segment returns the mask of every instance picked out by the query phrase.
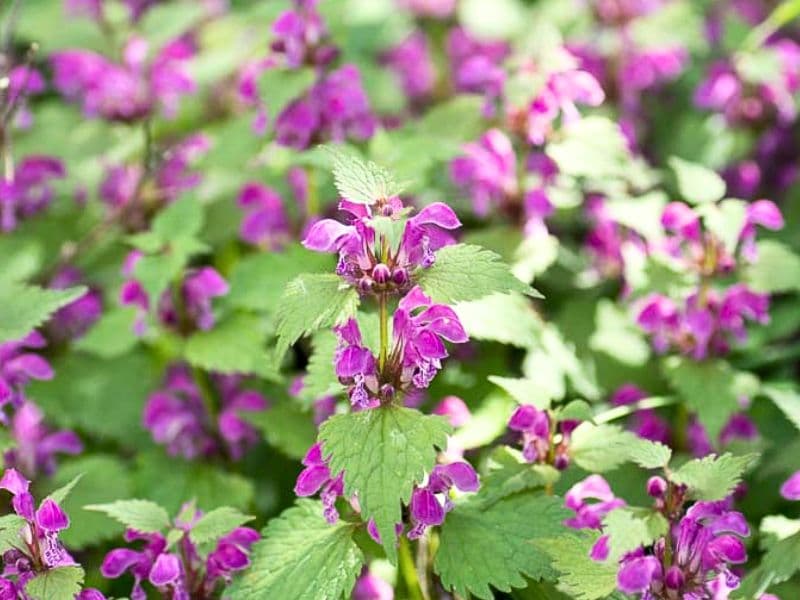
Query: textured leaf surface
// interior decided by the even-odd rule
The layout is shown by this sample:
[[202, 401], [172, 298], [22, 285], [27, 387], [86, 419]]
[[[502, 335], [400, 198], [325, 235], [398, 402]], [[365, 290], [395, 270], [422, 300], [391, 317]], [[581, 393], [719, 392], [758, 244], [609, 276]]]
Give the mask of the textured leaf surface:
[[256, 425], [264, 434], [268, 443], [284, 452], [287, 456], [298, 459], [303, 457], [316, 438], [316, 430], [312, 413], [291, 400], [275, 401], [267, 410], [254, 413], [244, 413], [244, 418]]
[[594, 534], [586, 536], [567, 535], [535, 542], [536, 546], [546, 551], [552, 558], [554, 568], [560, 572], [557, 587], [575, 600], [597, 600], [608, 596], [613, 593], [616, 588], [617, 565], [607, 562], [598, 562], [590, 559], [590, 551], [599, 534]]
[[226, 535], [236, 528], [254, 519], [252, 516], [246, 515], [235, 509], [230, 507], [220, 507], [206, 513], [196, 522], [191, 531], [190, 536], [193, 541], [198, 544], [203, 544], [209, 542], [213, 542]]
[[402, 190], [402, 186], [397, 183], [391, 173], [382, 167], [370, 161], [365, 161], [353, 153], [340, 150], [332, 146], [325, 146], [333, 155], [333, 174], [336, 187], [341, 197], [356, 203], [370, 205], [381, 199], [386, 199], [399, 194]]
[[782, 583], [796, 574], [800, 569], [800, 534], [795, 534], [775, 543], [764, 556], [759, 566], [749, 573], [742, 583], [741, 587], [733, 592], [732, 597], [746, 600], [757, 598], [772, 585]]
[[668, 524], [665, 518], [661, 514], [651, 510], [630, 508], [619, 508], [610, 512], [603, 521], [603, 533], [609, 535], [609, 556], [607, 560], [611, 565], [616, 564], [623, 555], [641, 546], [648, 546], [667, 532]]
[[300, 499], [295, 506], [286, 510], [263, 530], [264, 539], [253, 546], [252, 565], [234, 583], [229, 593], [232, 600], [257, 600], [271, 598], [286, 600], [338, 600], [349, 595], [364, 561], [364, 556], [352, 539], [354, 526], [341, 521], [335, 525], [328, 524], [323, 517], [320, 503]]
[[726, 188], [724, 180], [712, 170], [698, 164], [689, 162], [677, 157], [670, 157], [669, 163], [676, 176], [680, 195], [688, 202], [696, 204], [716, 202], [724, 196]]
[[503, 262], [500, 256], [492, 251], [474, 245], [458, 244], [442, 248], [436, 254], [436, 261], [429, 269], [420, 269], [417, 281], [428, 295], [438, 302], [451, 303], [478, 300], [495, 293], [517, 292], [541, 298], [541, 294], [514, 276], [508, 265]]
[[757, 459], [759, 455], [751, 454], [736, 456], [727, 453], [721, 456], [710, 455], [701, 459], [695, 459], [684, 464], [671, 476], [672, 481], [687, 485], [691, 496], [696, 499], [709, 501], [720, 500], [729, 495], [740, 481], [744, 473]]
[[471, 339], [495, 341], [521, 348], [529, 347], [535, 343], [538, 326], [538, 319], [526, 298], [518, 294], [507, 294], [495, 293], [473, 301], [456, 303], [454, 309], [466, 331]]
[[101, 512], [118, 521], [127, 527], [143, 532], [158, 532], [170, 525], [169, 516], [165, 509], [151, 501], [138, 499], [119, 500], [112, 503], [87, 505], [85, 509]]
[[583, 422], [573, 431], [570, 448], [572, 458], [576, 464], [590, 472], [603, 472], [612, 470], [630, 459], [630, 448], [636, 444], [637, 438], [633, 433], [623, 430], [617, 426], [604, 424], [600, 425], [595, 425], [589, 422]]
[[279, 359], [285, 354], [286, 350], [303, 335], [345, 320], [354, 315], [358, 305], [358, 295], [356, 291], [342, 282], [340, 278], [333, 274], [304, 274], [293, 279], [286, 287], [280, 301], [277, 314], [277, 330], [278, 340], [276, 354]]
[[218, 324], [211, 330], [197, 332], [188, 339], [185, 349], [186, 360], [191, 364], [205, 370], [228, 374], [232, 373], [257, 374], [270, 378], [276, 378], [276, 372], [272, 363], [272, 359], [263, 347], [265, 337], [258, 319], [252, 316], [239, 315]]
[[494, 598], [491, 587], [508, 592], [513, 587], [525, 587], [525, 577], [553, 579], [555, 574], [550, 557], [532, 543], [537, 539], [555, 537], [565, 530], [562, 522], [570, 513], [561, 506], [561, 499], [551, 496], [524, 494], [510, 497], [495, 503], [485, 510], [480, 510], [480, 492], [474, 500], [458, 505], [447, 516], [440, 533], [440, 545], [434, 563], [434, 569], [440, 575], [443, 585], [464, 597], [470, 594], [485, 600]]
[[86, 287], [75, 287], [61, 290], [43, 289], [38, 287], [13, 284], [14, 285], [0, 285], [0, 343], [20, 339], [47, 320], [55, 311], [81, 297], [86, 291]]
[[330, 457], [330, 471], [335, 474], [344, 470], [345, 496], [357, 494], [363, 519], [374, 518], [388, 556], [392, 561], [396, 557], [394, 525], [401, 521], [401, 503], [408, 503], [414, 483], [419, 483], [435, 464], [436, 448], [445, 449], [451, 428], [446, 419], [436, 416], [426, 416], [416, 410], [400, 407], [388, 406], [382, 408], [335, 416], [327, 420], [319, 430], [325, 456]]
[[46, 571], [30, 580], [25, 587], [25, 591], [34, 600], [73, 600], [76, 594], [80, 592], [85, 573], [81, 567], [73, 566], [66, 566]]
[[750, 287], [759, 292], [773, 293], [795, 291], [800, 290], [800, 256], [785, 245], [775, 240], [763, 240], [758, 243], [758, 257], [756, 263], [748, 267], [745, 272], [745, 277]]
[[508, 496], [524, 490], [530, 490], [554, 483], [559, 479], [559, 472], [549, 465], [538, 465], [527, 463], [522, 457], [520, 452], [506, 446], [499, 446], [490, 456], [490, 469], [487, 474], [482, 477], [481, 482], [482, 487], [479, 499], [484, 508]]

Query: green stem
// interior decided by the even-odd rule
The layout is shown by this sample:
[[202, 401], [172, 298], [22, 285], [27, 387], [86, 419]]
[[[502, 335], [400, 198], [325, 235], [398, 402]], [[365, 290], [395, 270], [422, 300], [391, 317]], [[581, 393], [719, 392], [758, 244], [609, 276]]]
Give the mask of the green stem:
[[668, 396], [666, 397], [653, 397], [645, 398], [632, 404], [616, 407], [600, 414], [594, 417], [593, 421], [597, 424], [606, 423], [631, 415], [641, 410], [652, 409], [672, 405], [677, 403], [678, 399], [674, 397]]
[[400, 536], [400, 540], [398, 554], [400, 573], [407, 588], [409, 600], [427, 600], [422, 590], [413, 558], [410, 549], [408, 540], [404, 536]]
[[319, 204], [319, 196], [316, 180], [314, 168], [310, 167], [306, 169], [307, 189], [307, 204], [306, 209], [308, 218], [318, 215], [320, 209]]
[[800, 16], [800, 0], [785, 0], [773, 10], [771, 14], [760, 24], [752, 30], [745, 40], [744, 45], [745, 50], [754, 50], [760, 47], [773, 33], [799, 16]]
[[379, 369], [382, 371], [386, 363], [388, 354], [388, 316], [387, 295], [384, 293], [380, 293], [378, 298], [379, 306], [380, 338], [379, 365]]

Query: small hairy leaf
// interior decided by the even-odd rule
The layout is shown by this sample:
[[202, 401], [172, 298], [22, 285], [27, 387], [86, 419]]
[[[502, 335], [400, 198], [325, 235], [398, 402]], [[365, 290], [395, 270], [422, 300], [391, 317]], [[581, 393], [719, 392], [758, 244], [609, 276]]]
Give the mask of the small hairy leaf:
[[437, 302], [452, 303], [478, 300], [494, 293], [519, 292], [533, 297], [542, 298], [541, 294], [531, 287], [514, 276], [508, 265], [504, 263], [499, 255], [489, 250], [477, 246], [465, 244], [458, 244], [441, 248], [436, 254], [436, 261], [430, 268], [418, 270], [417, 283]]
[[76, 348], [102, 358], [113, 358], [125, 354], [137, 344], [138, 340], [134, 332], [134, 326], [137, 310], [133, 307], [120, 307], [106, 311], [88, 333], [75, 342]]
[[618, 565], [610, 562], [598, 562], [590, 558], [590, 551], [599, 536], [596, 532], [588, 535], [563, 535], [559, 537], [535, 541], [535, 546], [547, 552], [552, 559], [554, 568], [560, 573], [557, 586], [574, 600], [599, 600], [612, 594], [616, 588]]
[[333, 146], [324, 147], [331, 153], [333, 160], [333, 174], [336, 187], [341, 197], [355, 203], [371, 205], [380, 200], [385, 200], [402, 192], [402, 188], [394, 179], [393, 175], [383, 168], [373, 162], [364, 160], [352, 152], [343, 151]]
[[670, 478], [674, 482], [688, 486], [690, 496], [695, 499], [709, 501], [721, 500], [730, 494], [741, 479], [744, 473], [759, 457], [755, 454], [749, 454], [738, 456], [727, 453], [721, 456], [712, 455], [690, 461], [681, 466]]
[[607, 561], [612, 564], [616, 564], [623, 555], [641, 546], [648, 546], [667, 532], [668, 524], [666, 520], [660, 513], [648, 509], [626, 508], [613, 509], [603, 520], [603, 533], [609, 536], [609, 556]]
[[202, 204], [194, 197], [190, 196], [172, 203], [159, 213], [153, 221], [151, 231], [167, 244], [179, 238], [190, 238], [199, 234], [202, 228], [204, 217]]
[[65, 566], [45, 571], [32, 579], [25, 585], [25, 591], [32, 600], [73, 600], [80, 591], [84, 578], [84, 570], [78, 566]]
[[44, 289], [40, 287], [16, 284], [4, 285], [0, 284], [0, 343], [20, 339], [42, 324], [57, 310], [79, 298], [86, 293], [86, 288], [81, 286], [64, 289]]
[[800, 256], [784, 244], [774, 240], [764, 240], [757, 243], [758, 255], [756, 263], [747, 267], [745, 271], [745, 278], [749, 286], [759, 292], [773, 293], [795, 291], [800, 290]]
[[672, 454], [672, 450], [667, 446], [658, 442], [640, 438], [633, 439], [628, 449], [628, 458], [633, 462], [644, 468], [651, 469], [660, 468], [666, 466], [670, 461]]
[[87, 505], [84, 509], [102, 512], [115, 519], [127, 527], [143, 532], [157, 532], [169, 526], [170, 522], [169, 516], [166, 510], [157, 504], [148, 500], [132, 499], [130, 500], [119, 500], [112, 503], [104, 504]]
[[726, 185], [723, 179], [712, 170], [698, 164], [689, 162], [674, 156], [669, 159], [669, 163], [676, 176], [679, 191], [684, 200], [693, 204], [712, 203], [718, 201], [725, 195]]
[[84, 474], [79, 474], [75, 476], [63, 486], [55, 490], [48, 495], [48, 498], [52, 500], [58, 504], [62, 504], [82, 478]]
[[550, 557], [533, 543], [539, 539], [557, 536], [566, 530], [561, 522], [570, 515], [558, 497], [529, 494], [521, 494], [503, 499], [482, 510], [481, 492], [472, 500], [456, 506], [447, 516], [441, 529], [439, 549], [433, 566], [446, 588], [466, 597], [470, 594], [485, 600], [494, 598], [491, 587], [507, 592], [513, 587], [518, 588], [526, 586], [526, 576], [535, 579], [554, 579], [555, 574]]
[[591, 472], [603, 472], [612, 470], [630, 459], [630, 448], [637, 443], [638, 438], [632, 433], [624, 430], [617, 426], [604, 424], [598, 425], [588, 422], [583, 422], [573, 431], [570, 446], [571, 457], [577, 465]]
[[342, 322], [355, 314], [359, 300], [356, 290], [344, 284], [340, 278], [333, 274], [304, 274], [295, 278], [287, 285], [279, 302], [276, 327], [278, 338], [276, 353], [279, 362], [289, 347], [305, 334]]
[[229, 507], [220, 507], [206, 513], [195, 523], [191, 530], [190, 535], [191, 539], [197, 544], [204, 544], [209, 542], [213, 542], [226, 535], [236, 528], [254, 519], [254, 517], [244, 514], [236, 509]]
[[395, 524], [401, 522], [401, 503], [408, 504], [414, 484], [419, 483], [435, 464], [436, 448], [444, 449], [447, 444], [447, 436], [452, 430], [446, 419], [438, 416], [426, 416], [416, 410], [401, 407], [387, 406], [361, 412], [337, 415], [329, 419], [321, 426], [319, 436], [325, 457], [329, 457], [329, 469], [334, 475], [344, 470], [344, 490], [346, 497], [357, 493], [363, 519], [374, 518], [388, 557], [392, 562], [396, 559], [395, 539]]
[[8, 550], [14, 548], [24, 548], [24, 543], [19, 534], [21, 528], [27, 524], [26, 520], [18, 515], [12, 513], [6, 515], [0, 516], [0, 553], [4, 553]]
[[228, 592], [232, 600], [252, 600], [271, 598], [286, 600], [337, 600], [349, 596], [364, 562], [364, 556], [352, 538], [354, 525], [340, 521], [334, 525], [327, 523], [323, 516], [320, 503], [308, 500], [299, 500], [295, 506], [286, 510], [263, 530], [264, 539], [254, 545], [252, 551], [252, 563], [242, 576], [236, 579]]

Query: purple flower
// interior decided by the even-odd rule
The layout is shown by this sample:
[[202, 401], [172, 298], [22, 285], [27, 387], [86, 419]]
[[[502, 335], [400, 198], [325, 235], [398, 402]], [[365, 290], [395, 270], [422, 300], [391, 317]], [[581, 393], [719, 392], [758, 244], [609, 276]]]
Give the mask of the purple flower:
[[428, 268], [435, 262], [435, 251], [453, 242], [451, 232], [462, 225], [453, 211], [447, 205], [438, 202], [428, 205], [407, 221], [399, 246], [395, 248], [380, 246], [380, 239], [373, 228], [373, 212], [382, 216], [394, 219], [402, 218], [403, 206], [399, 198], [390, 198], [369, 206], [342, 200], [339, 207], [351, 216], [352, 225], [345, 225], [333, 219], [323, 219], [311, 225], [303, 242], [304, 247], [320, 252], [336, 252], [340, 255], [336, 273], [364, 294], [383, 291], [404, 292], [412, 287], [411, 274], [417, 267]]
[[248, 183], [241, 189], [238, 199], [238, 204], [245, 214], [240, 225], [239, 236], [245, 241], [265, 249], [277, 251], [290, 239], [289, 223], [281, 197], [273, 189], [258, 183]]
[[490, 115], [494, 112], [493, 102], [501, 95], [506, 77], [502, 64], [511, 51], [507, 42], [484, 42], [474, 38], [463, 28], [455, 27], [449, 33], [446, 42], [446, 51], [449, 58], [454, 87], [460, 92], [483, 94], [487, 101], [483, 112]]
[[378, 392], [377, 362], [370, 349], [364, 346], [358, 324], [355, 319], [350, 319], [344, 324], [334, 328], [337, 338], [337, 346], [334, 357], [334, 368], [339, 381], [348, 387], [348, 393], [352, 405], [360, 410], [377, 406], [378, 402], [374, 397]]
[[[99, 289], [90, 288], [85, 294], [60, 309], [52, 316], [48, 326], [48, 333], [57, 340], [63, 342], [81, 337], [100, 318], [102, 311], [102, 295]], [[50, 286], [54, 289], [64, 289], [81, 283], [84, 279], [82, 272], [75, 267], [65, 266], [50, 280]]]
[[[640, 437], [668, 445], [670, 440], [670, 427], [668, 422], [657, 414], [654, 409], [643, 409], [635, 412], [628, 422], [628, 427]], [[632, 384], [625, 384], [615, 391], [610, 400], [612, 405], [619, 406], [633, 404], [647, 397], [647, 393]]]
[[[615, 496], [606, 480], [599, 475], [591, 475], [572, 486], [565, 496], [565, 506], [575, 512], [575, 516], [568, 519], [563, 523], [567, 526], [576, 529], [601, 529], [604, 517], [613, 510], [626, 505], [625, 501]], [[587, 502], [591, 499], [595, 502]]]
[[31, 477], [35, 477], [39, 473], [52, 476], [56, 469], [55, 454], [62, 453], [74, 455], [82, 453], [83, 445], [79, 438], [74, 432], [66, 430], [51, 432], [44, 423], [44, 414], [33, 402], [24, 402], [16, 411], [11, 419], [10, 434], [15, 443], [14, 447], [6, 452], [4, 457], [6, 465], [12, 466]]
[[291, 68], [297, 68], [307, 64], [322, 66], [326, 65], [336, 58], [338, 51], [335, 47], [324, 43], [328, 34], [326, 25], [316, 8], [317, 0], [293, 0], [294, 8], [283, 12], [277, 18], [272, 25], [272, 32], [275, 38], [271, 44], [271, 49], [285, 58], [286, 65]]
[[157, 443], [165, 445], [168, 453], [174, 456], [179, 455], [189, 459], [212, 456], [224, 450], [233, 460], [238, 460], [258, 441], [259, 437], [254, 427], [241, 417], [241, 412], [260, 412], [268, 407], [268, 401], [258, 392], [241, 388], [242, 378], [238, 376], [216, 376], [211, 379], [221, 403], [215, 424], [204, 403], [203, 398], [188, 369], [183, 365], [173, 365], [167, 372], [163, 388], [150, 395], [144, 409], [143, 424], [149, 430]]
[[14, 230], [19, 220], [29, 218], [47, 208], [54, 197], [53, 180], [65, 178], [66, 173], [63, 163], [58, 159], [47, 156], [32, 155], [25, 158], [18, 164], [12, 178], [0, 182], [0, 231], [8, 232]]
[[542, 411], [532, 405], [520, 405], [515, 411], [510, 418], [508, 425], [509, 429], [522, 434], [523, 456], [529, 462], [542, 462], [546, 459], [550, 445], [550, 434], [551, 426], [549, 416], [546, 411]]
[[400, 302], [393, 318], [394, 346], [392, 350], [392, 357], [400, 357], [404, 381], [411, 381], [416, 388], [427, 388], [441, 366], [441, 360], [449, 355], [442, 340], [454, 343], [463, 343], [468, 341], [468, 337], [455, 312], [448, 306], [434, 304], [430, 298], [425, 295], [419, 287], [414, 287]]
[[740, 564], [746, 561], [746, 551], [741, 538], [749, 536], [749, 528], [742, 514], [730, 510], [726, 501], [713, 502], [699, 502], [692, 506], [668, 535], [671, 540], [659, 539], [654, 546], [654, 555], [646, 555], [641, 548], [623, 557], [617, 581], [619, 589], [626, 593], [644, 593], [646, 597], [660, 597], [665, 592], [675, 597], [697, 600], [710, 597], [726, 598], [727, 594], [719, 596], [713, 594], [720, 591], [723, 585], [726, 592], [739, 586], [739, 578], [730, 569], [730, 564]]
[[450, 495], [450, 490], [454, 487], [463, 492], [474, 492], [478, 490], [480, 485], [477, 475], [469, 463], [461, 461], [443, 465], [438, 465], [434, 467], [429, 476], [427, 485], [415, 488], [412, 493], [409, 505], [409, 510], [412, 526], [407, 535], [409, 539], [418, 539], [428, 527], [441, 525], [444, 521], [446, 513], [453, 509], [453, 505]]
[[[0, 344], [0, 408], [9, 403], [17, 407], [21, 406], [24, 401], [24, 387], [30, 380], [50, 380], [53, 376], [53, 369], [45, 359], [28, 350], [42, 348], [47, 344], [43, 336], [35, 331], [33, 331], [22, 339]], [[0, 420], [6, 421], [5, 415], [0, 410]]]
[[797, 471], [787, 480], [783, 484], [780, 489], [781, 495], [788, 500], [800, 500], [800, 471]]
[[112, 207], [117, 208], [128, 205], [135, 197], [139, 187], [142, 175], [142, 168], [138, 165], [114, 165], [106, 167], [105, 176], [101, 182], [98, 191], [100, 198], [107, 204]]
[[518, 188], [516, 168], [516, 156], [511, 142], [503, 132], [497, 129], [490, 129], [478, 141], [467, 144], [463, 147], [464, 155], [453, 159], [450, 165], [450, 176], [455, 184], [469, 191], [475, 212], [480, 216], [486, 216], [490, 209], [497, 205], [503, 204], [505, 200], [518, 194]]
[[338, 520], [339, 514], [335, 506], [336, 499], [344, 493], [343, 472], [338, 474], [334, 479], [330, 472], [326, 461], [323, 457], [321, 445], [317, 442], [309, 450], [301, 462], [305, 467], [302, 472], [298, 475], [294, 489], [295, 493], [301, 497], [312, 496], [319, 492], [324, 509], [323, 513], [327, 521], [332, 524]]
[[462, 427], [471, 420], [472, 416], [466, 404], [461, 398], [452, 395], [444, 397], [438, 405], [433, 409], [432, 414], [441, 415], [447, 417], [451, 425], [455, 428]]
[[394, 591], [392, 586], [383, 579], [371, 573], [368, 569], [364, 568], [355, 585], [352, 594], [352, 600], [394, 600]]
[[52, 54], [51, 61], [54, 72], [54, 85], [67, 99], [80, 102], [86, 115], [114, 121], [130, 122], [148, 117], [159, 104], [165, 117], [175, 117], [181, 96], [195, 92], [195, 85], [186, 67], [186, 63], [194, 54], [194, 47], [184, 39], [178, 39], [168, 43], [148, 62], [148, 42], [142, 38], [132, 37], [123, 49], [123, 64], [109, 62], [105, 57], [86, 50], [67, 50]]
[[384, 53], [380, 61], [393, 71], [400, 82], [407, 97], [413, 101], [427, 98], [432, 93], [436, 80], [436, 71], [429, 52], [427, 39], [422, 31], [416, 30], [402, 41]]
[[24, 586], [27, 581], [38, 573], [53, 568], [77, 564], [66, 551], [58, 538], [58, 534], [69, 526], [69, 519], [57, 502], [49, 498], [45, 499], [36, 510], [34, 506], [34, 499], [29, 490], [29, 481], [12, 467], [4, 471], [0, 484], [0, 488], [9, 491], [12, 495], [12, 507], [17, 515], [23, 518], [27, 523], [19, 530], [20, 543], [3, 556], [5, 564], [4, 577], [17, 576], [19, 585]]

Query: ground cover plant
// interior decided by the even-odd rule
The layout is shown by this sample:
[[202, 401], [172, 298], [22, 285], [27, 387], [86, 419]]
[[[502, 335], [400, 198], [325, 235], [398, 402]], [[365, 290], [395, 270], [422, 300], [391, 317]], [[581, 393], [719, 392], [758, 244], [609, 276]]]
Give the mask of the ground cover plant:
[[211, 600], [401, 600], [800, 599], [800, 2], [793, 0], [6, 0], [0, 15], [0, 375], [0, 600]]

